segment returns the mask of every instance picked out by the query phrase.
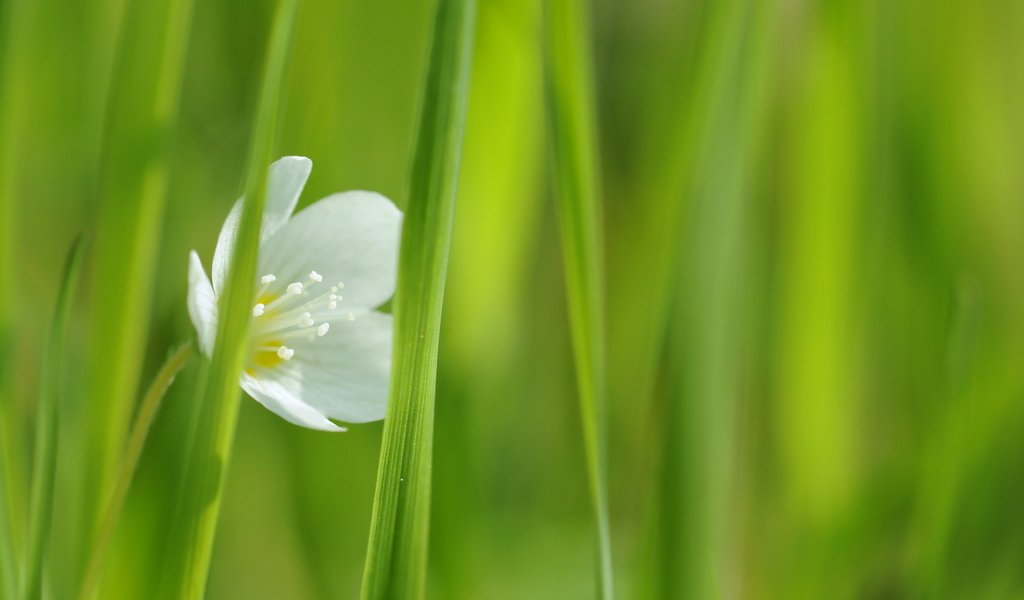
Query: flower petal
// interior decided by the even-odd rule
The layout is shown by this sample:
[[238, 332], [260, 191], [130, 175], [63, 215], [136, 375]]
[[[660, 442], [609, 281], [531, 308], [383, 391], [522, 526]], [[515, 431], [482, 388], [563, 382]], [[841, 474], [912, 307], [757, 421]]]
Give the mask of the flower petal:
[[354, 314], [355, 321], [335, 321], [327, 334], [312, 341], [296, 343], [296, 362], [303, 379], [304, 400], [331, 418], [351, 423], [376, 421], [384, 418], [387, 400], [392, 356], [392, 316], [377, 312], [367, 312]]
[[213, 289], [197, 253], [193, 249], [190, 253], [188, 279], [189, 284], [187, 304], [189, 314], [196, 331], [200, 349], [205, 356], [210, 356], [214, 343], [218, 318], [216, 297]]
[[284, 389], [288, 389], [303, 403], [331, 418], [350, 423], [361, 423], [382, 419], [385, 415], [391, 359], [392, 319], [390, 315], [373, 312], [355, 313], [353, 322], [345, 320], [332, 323], [326, 335], [308, 340], [295, 340], [291, 346], [295, 352], [290, 361], [259, 372], [258, 377], [275, 381]]
[[240, 385], [251, 397], [268, 409], [291, 423], [313, 429], [325, 431], [345, 431], [345, 429], [329, 421], [321, 412], [305, 403], [300, 398], [301, 391], [296, 389], [296, 384], [301, 384], [301, 380], [294, 377], [282, 378], [258, 378], [244, 372], [240, 379]]
[[[261, 231], [261, 240], [268, 238], [286, 223], [294, 210], [312, 167], [311, 160], [305, 157], [289, 156], [276, 161], [269, 167], [267, 196]], [[241, 198], [232, 208], [220, 232], [213, 259], [212, 269], [213, 285], [216, 292], [220, 293], [227, 275], [241, 213]]]
[[380, 194], [364, 191], [349, 191], [324, 198], [298, 213], [283, 227], [262, 244], [260, 256], [260, 272], [273, 274], [281, 281], [305, 281], [309, 273], [314, 270], [323, 275], [326, 284], [344, 283], [342, 310], [363, 310], [375, 308], [390, 298], [394, 292], [402, 214], [392, 202]]

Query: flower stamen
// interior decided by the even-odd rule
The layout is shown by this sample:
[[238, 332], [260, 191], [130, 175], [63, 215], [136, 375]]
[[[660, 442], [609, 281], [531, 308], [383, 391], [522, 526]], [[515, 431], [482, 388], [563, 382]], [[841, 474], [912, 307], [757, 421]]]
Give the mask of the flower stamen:
[[327, 311], [334, 311], [343, 298], [338, 292], [344, 285], [341, 281], [321, 293], [313, 292], [316, 286], [324, 282], [324, 275], [313, 269], [304, 281], [294, 281], [288, 284], [282, 292], [279, 287], [276, 292], [269, 290], [277, 279], [274, 275], [268, 274], [260, 278], [261, 285], [251, 315], [262, 318], [253, 321], [253, 355], [250, 363], [253, 367], [270, 368], [290, 359], [295, 355], [296, 350], [284, 344], [286, 340], [300, 340], [311, 342], [328, 334], [331, 329], [331, 320], [344, 319], [350, 321], [355, 321], [355, 313], [336, 314], [332, 315]]

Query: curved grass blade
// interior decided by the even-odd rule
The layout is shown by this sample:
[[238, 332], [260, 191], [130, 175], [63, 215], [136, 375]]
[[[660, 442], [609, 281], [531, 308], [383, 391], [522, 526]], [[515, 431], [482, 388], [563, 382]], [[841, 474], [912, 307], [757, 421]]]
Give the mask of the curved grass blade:
[[267, 168], [270, 163], [284, 74], [290, 50], [299, 4], [299, 0], [281, 0], [277, 5], [266, 55], [263, 78], [246, 167], [244, 198], [232, 262], [220, 302], [215, 351], [200, 376], [201, 400], [185, 475], [185, 489], [172, 537], [168, 565], [162, 592], [169, 598], [200, 598], [204, 595], [222, 494], [236, 425], [240, 394], [238, 383], [245, 356], [256, 267], [260, 227], [266, 201]]
[[544, 50], [546, 97], [565, 264], [566, 285], [587, 468], [597, 541], [599, 597], [614, 598], [612, 551], [608, 509], [606, 471], [607, 439], [606, 428], [607, 400], [605, 342], [605, 307], [599, 173], [593, 83], [590, 64], [589, 19], [583, 0], [551, 0], [545, 4]]
[[30, 501], [29, 525], [26, 552], [26, 566], [21, 597], [27, 600], [34, 600], [43, 596], [43, 572], [52, 514], [58, 438], [58, 396], [60, 392], [61, 367], [64, 344], [64, 338], [71, 307], [71, 300], [78, 277], [85, 244], [84, 238], [80, 236], [73, 245], [68, 255], [55, 311], [42, 362], [38, 403], [36, 409], [36, 426]]
[[423, 596], [426, 577], [430, 504], [434, 405], [439, 331], [465, 118], [476, 4], [474, 0], [439, 0], [412, 164], [409, 199], [401, 244], [399, 273], [394, 303], [395, 329], [394, 359], [362, 589], [363, 599], [418, 598]]
[[154, 378], [142, 399], [128, 439], [112, 495], [107, 502], [94, 538], [88, 564], [78, 596], [80, 600], [88, 600], [93, 597], [99, 584], [105, 558], [127, 496], [151, 427], [159, 411], [165, 394], [178, 374], [191, 360], [195, 353], [195, 343], [187, 342], [172, 352]]

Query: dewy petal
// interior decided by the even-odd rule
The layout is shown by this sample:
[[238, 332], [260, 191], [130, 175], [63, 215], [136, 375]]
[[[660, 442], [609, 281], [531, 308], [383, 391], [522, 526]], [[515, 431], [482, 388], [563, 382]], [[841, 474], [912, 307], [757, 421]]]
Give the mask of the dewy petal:
[[[312, 167], [311, 160], [305, 157], [289, 156], [276, 161], [269, 167], [267, 196], [261, 231], [261, 240], [268, 238], [281, 228], [288, 220], [294, 210]], [[237, 200], [232, 208], [220, 232], [212, 263], [212, 274], [214, 290], [219, 294], [225, 281], [236, 236], [241, 212], [241, 200]]]
[[187, 304], [189, 314], [196, 331], [200, 349], [206, 356], [210, 356], [214, 343], [217, 324], [217, 301], [213, 289], [197, 253], [193, 249], [190, 253], [188, 279], [189, 286]]
[[268, 238], [261, 247], [259, 273], [272, 273], [281, 281], [304, 281], [312, 269], [323, 275], [325, 284], [344, 283], [344, 288], [340, 292], [343, 298], [338, 310], [363, 310], [375, 308], [390, 298], [394, 292], [402, 214], [392, 202], [380, 194], [363, 191], [349, 191], [324, 198], [298, 213], [274, 235]]
[[301, 378], [293, 376], [281, 378], [258, 378], [243, 372], [240, 381], [241, 387], [254, 399], [268, 409], [291, 423], [313, 429], [325, 431], [345, 431], [345, 429], [331, 422], [319, 411], [301, 400]]

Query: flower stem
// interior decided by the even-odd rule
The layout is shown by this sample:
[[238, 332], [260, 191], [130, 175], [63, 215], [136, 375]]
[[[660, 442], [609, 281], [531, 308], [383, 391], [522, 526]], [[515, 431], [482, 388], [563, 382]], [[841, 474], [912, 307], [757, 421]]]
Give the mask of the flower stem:
[[170, 355], [154, 378], [143, 398], [131, 430], [118, 472], [113, 492], [103, 512], [91, 549], [89, 562], [79, 595], [80, 600], [86, 600], [92, 597], [98, 584], [105, 556], [111, 540], [151, 427], [160, 408], [165, 393], [177, 375], [188, 363], [195, 353], [195, 347], [191, 341], [181, 346]]

